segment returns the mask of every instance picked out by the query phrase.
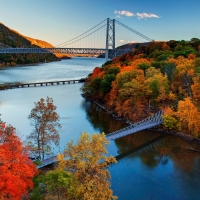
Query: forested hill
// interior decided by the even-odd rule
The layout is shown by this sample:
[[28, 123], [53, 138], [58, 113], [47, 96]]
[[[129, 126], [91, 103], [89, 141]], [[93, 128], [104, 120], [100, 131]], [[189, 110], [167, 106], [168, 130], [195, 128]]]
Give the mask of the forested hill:
[[[49, 47], [53, 47], [52, 45], [44, 41], [28, 37], [21, 34], [16, 31], [9, 28], [2, 23], [0, 21], [0, 48], [3, 47], [11, 47], [15, 48], [16, 47], [33, 48], [44, 47], [48, 48]], [[26, 64], [42, 62], [48, 61], [47, 62], [56, 60], [57, 59], [55, 55], [51, 54], [0, 54], [0, 66], [2, 66], [7, 65], [5, 66], [20, 64]]]
[[40, 40], [25, 36], [18, 32], [9, 28], [2, 23], [0, 21], [0, 45], [6, 47], [35, 47], [50, 48], [54, 46], [45, 41]]
[[150, 42], [146, 45], [140, 44], [135, 45], [135, 46], [130, 53], [119, 56], [99, 67], [95, 68], [92, 74], [89, 74], [86, 83], [83, 85], [82, 90], [85, 97], [98, 101], [102, 104], [109, 110], [120, 117], [123, 117], [129, 120], [138, 121], [163, 108], [165, 112], [164, 119], [164, 126], [169, 129], [175, 129], [192, 135], [196, 137], [200, 137], [200, 50], [200, 39], [196, 38], [193, 38], [189, 41], [176, 41], [172, 40], [167, 42]]

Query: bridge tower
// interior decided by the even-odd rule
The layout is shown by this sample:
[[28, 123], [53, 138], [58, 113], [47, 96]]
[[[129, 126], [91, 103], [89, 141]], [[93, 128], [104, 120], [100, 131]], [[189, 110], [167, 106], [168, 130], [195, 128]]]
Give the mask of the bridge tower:
[[109, 49], [111, 46], [111, 49], [115, 49], [115, 19], [112, 20], [112, 19], [107, 18], [107, 22], [106, 37], [106, 50], [105, 57], [106, 61], [108, 61], [109, 55]]

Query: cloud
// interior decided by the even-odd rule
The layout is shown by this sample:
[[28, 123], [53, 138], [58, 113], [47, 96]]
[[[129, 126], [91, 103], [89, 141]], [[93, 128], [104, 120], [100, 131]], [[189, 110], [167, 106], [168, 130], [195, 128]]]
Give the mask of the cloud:
[[150, 14], [143, 12], [145, 13], [139, 13], [135, 14], [129, 11], [123, 10], [120, 11], [116, 10], [115, 9], [114, 14], [116, 14], [116, 16], [114, 17], [119, 18], [123, 18], [120, 16], [124, 16], [123, 15], [127, 17], [133, 17], [135, 16], [139, 19], [144, 19], [146, 20], [148, 18], [161, 18], [157, 15], [152, 13], [148, 13]]
[[129, 17], [135, 16], [133, 15], [135, 14], [129, 11], [124, 11], [126, 10], [119, 11], [115, 10], [114, 13], [118, 15], [117, 16], [123, 15]]
[[153, 14], [149, 13], [150, 14], [146, 13], [138, 13], [135, 15], [139, 18], [137, 19], [141, 19], [154, 18], [161, 18], [157, 15]]
[[121, 43], [138, 43], [135, 41], [127, 41], [122, 39], [118, 41]]

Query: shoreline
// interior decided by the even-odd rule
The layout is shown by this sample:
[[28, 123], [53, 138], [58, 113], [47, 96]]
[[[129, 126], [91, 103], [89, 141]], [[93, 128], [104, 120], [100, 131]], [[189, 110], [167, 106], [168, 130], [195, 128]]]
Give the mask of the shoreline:
[[[200, 140], [199, 138], [195, 138], [194, 136], [181, 132], [176, 132], [178, 131], [163, 129], [160, 124], [159, 126], [156, 127], [158, 128], [153, 128], [147, 129], [145, 130], [154, 131], [160, 133], [164, 135], [173, 135], [181, 138], [186, 141], [198, 144], [199, 146], [200, 144]], [[130, 125], [130, 124], [135, 123], [130, 120], [128, 120], [122, 117], [119, 117], [113, 114], [105, 107], [94, 100], [86, 97], [85, 98], [83, 94], [82, 97], [89, 101], [93, 102], [94, 103], [105, 111], [113, 117], [114, 119], [119, 120], [123, 120], [125, 122]]]
[[46, 62], [42, 62], [32, 63], [22, 64], [10, 65], [6, 65], [0, 66], [0, 70], [4, 70], [2, 68], [14, 67], [18, 67], [23, 66], [21, 67], [25, 66], [28, 66], [40, 64], [48, 63], [52, 62], [56, 62], [61, 61], [61, 59], [57, 59], [57, 60]]

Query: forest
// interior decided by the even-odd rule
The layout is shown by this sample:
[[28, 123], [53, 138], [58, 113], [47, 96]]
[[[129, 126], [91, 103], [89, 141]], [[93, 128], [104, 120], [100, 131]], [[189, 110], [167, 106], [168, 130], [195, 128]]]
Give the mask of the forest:
[[164, 109], [163, 126], [166, 129], [171, 129], [192, 135], [197, 138], [200, 136], [200, 126], [199, 122], [200, 118], [200, 48], [200, 39], [196, 38], [193, 38], [189, 41], [179, 41], [171, 40], [167, 42], [155, 41], [143, 44], [137, 44], [130, 53], [124, 54], [109, 61], [100, 67], [96, 67], [91, 74], [88, 75], [86, 83], [82, 87], [83, 96], [96, 101], [104, 105], [111, 112], [117, 116], [125, 118], [127, 120], [136, 121], [141, 120], [159, 110]]

